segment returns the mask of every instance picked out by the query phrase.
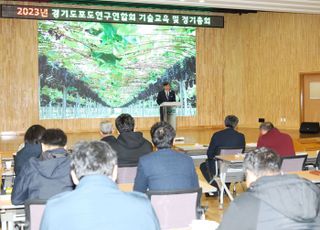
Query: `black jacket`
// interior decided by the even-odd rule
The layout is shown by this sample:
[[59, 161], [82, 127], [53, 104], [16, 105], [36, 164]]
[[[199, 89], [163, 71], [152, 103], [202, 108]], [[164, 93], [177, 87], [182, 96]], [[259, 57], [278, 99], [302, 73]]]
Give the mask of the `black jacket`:
[[163, 90], [159, 92], [157, 96], [157, 104], [160, 105], [164, 102], [172, 102], [176, 101], [176, 99], [175, 92], [171, 90], [169, 92], [169, 97], [167, 98], [164, 90]]
[[124, 132], [119, 135], [115, 144], [111, 145], [112, 148], [117, 152], [118, 160], [118, 165], [120, 166], [126, 164], [138, 164], [139, 158], [141, 156], [149, 153], [153, 151], [153, 147], [151, 143], [143, 137], [142, 133], [140, 132]]
[[279, 175], [277, 176], [270, 176], [259, 178], [248, 190], [233, 201], [230, 205], [228, 209], [224, 214], [223, 219], [218, 229], [223, 230], [235, 229], [240, 230], [258, 229], [267, 230], [273, 229], [280, 230], [299, 230], [297, 229], [313, 230], [320, 229], [320, 188], [309, 181], [301, 178], [295, 175]]
[[101, 141], [103, 141], [107, 143], [112, 147], [117, 141], [117, 140], [114, 136], [110, 135], [111, 136], [106, 136], [101, 139]]
[[15, 175], [17, 176], [20, 172], [21, 170], [24, 166], [29, 160], [29, 159], [33, 157], [38, 158], [40, 155], [42, 151], [41, 144], [33, 144], [25, 143], [24, 147], [19, 151], [18, 151], [16, 156], [14, 158], [14, 167]]
[[232, 128], [227, 128], [225, 129], [214, 133], [211, 139], [207, 152], [208, 159], [212, 159], [217, 155], [219, 147], [240, 147], [245, 148], [245, 136], [241, 133], [237, 131]]
[[28, 162], [22, 169], [18, 176], [15, 178], [13, 190], [11, 198], [13, 204], [16, 205], [24, 204], [25, 201], [31, 199], [48, 199], [54, 195], [66, 191], [72, 190], [74, 186], [70, 174], [70, 158], [67, 152], [63, 149], [56, 149], [54, 150], [48, 151], [41, 154], [40, 158], [31, 158]]

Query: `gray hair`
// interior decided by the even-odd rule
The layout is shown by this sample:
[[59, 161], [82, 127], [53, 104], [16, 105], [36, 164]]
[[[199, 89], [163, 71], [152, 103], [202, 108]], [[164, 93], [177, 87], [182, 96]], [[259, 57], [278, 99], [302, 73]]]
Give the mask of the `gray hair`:
[[106, 134], [112, 134], [112, 123], [108, 121], [102, 121], [100, 124], [100, 129], [101, 133]]
[[276, 174], [280, 172], [280, 168], [281, 160], [280, 156], [277, 153], [270, 149], [263, 147], [246, 153], [244, 160], [244, 164], [243, 166], [245, 171], [248, 170], [255, 174], [258, 177], [266, 175], [271, 173], [272, 174]]
[[270, 122], [265, 122], [260, 125], [260, 129], [267, 131], [269, 131], [274, 128], [274, 125]]
[[109, 176], [111, 176], [114, 168], [117, 163], [117, 157], [116, 152], [112, 149], [110, 145], [105, 142], [99, 141], [93, 141], [89, 142], [85, 141], [80, 141], [74, 145], [73, 151], [71, 155], [71, 167], [75, 172], [76, 175], [79, 179], [84, 176], [88, 175], [99, 174]]

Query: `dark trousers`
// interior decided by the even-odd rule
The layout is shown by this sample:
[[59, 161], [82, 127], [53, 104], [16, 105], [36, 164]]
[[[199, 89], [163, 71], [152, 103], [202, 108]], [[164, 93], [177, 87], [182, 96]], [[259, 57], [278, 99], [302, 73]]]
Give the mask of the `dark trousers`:
[[[207, 159], [206, 161], [200, 164], [200, 169], [203, 175], [204, 176], [208, 183], [212, 180], [216, 173], [216, 167], [215, 160], [213, 160]], [[219, 187], [216, 182], [217, 181], [214, 181], [210, 184], [218, 189], [219, 189]], [[226, 183], [226, 185], [229, 189], [230, 186], [230, 183]]]

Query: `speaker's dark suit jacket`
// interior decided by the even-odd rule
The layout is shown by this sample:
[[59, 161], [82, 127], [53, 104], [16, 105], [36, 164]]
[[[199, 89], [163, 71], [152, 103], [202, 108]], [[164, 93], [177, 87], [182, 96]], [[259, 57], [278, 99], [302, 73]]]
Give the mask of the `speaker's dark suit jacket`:
[[[176, 97], [175, 92], [171, 90], [170, 89], [168, 98], [166, 97], [165, 90], [163, 90], [159, 92], [157, 98], [157, 104], [160, 105], [164, 102], [174, 102], [176, 101]], [[164, 112], [162, 107], [160, 107], [160, 116], [162, 122], [164, 118]]]

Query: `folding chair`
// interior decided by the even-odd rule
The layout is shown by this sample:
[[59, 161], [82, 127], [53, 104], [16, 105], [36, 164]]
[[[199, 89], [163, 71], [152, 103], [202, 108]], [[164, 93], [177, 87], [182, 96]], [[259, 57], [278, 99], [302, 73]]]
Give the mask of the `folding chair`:
[[45, 200], [36, 199], [34, 200], [29, 200], [25, 203], [26, 221], [26, 229], [31, 230], [39, 230], [40, 228], [42, 218], [46, 204], [47, 201]]

